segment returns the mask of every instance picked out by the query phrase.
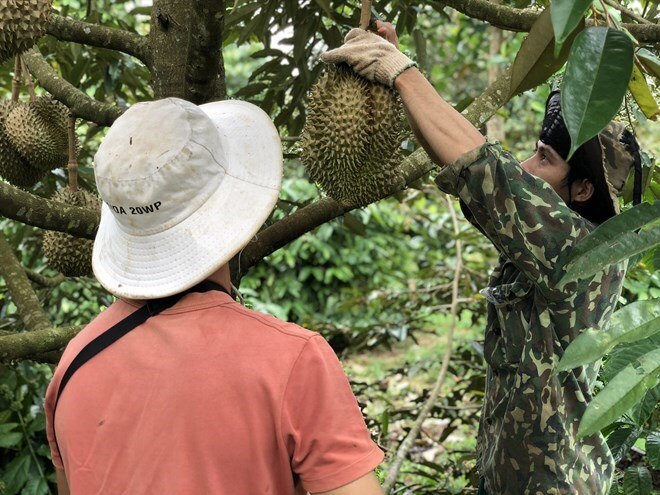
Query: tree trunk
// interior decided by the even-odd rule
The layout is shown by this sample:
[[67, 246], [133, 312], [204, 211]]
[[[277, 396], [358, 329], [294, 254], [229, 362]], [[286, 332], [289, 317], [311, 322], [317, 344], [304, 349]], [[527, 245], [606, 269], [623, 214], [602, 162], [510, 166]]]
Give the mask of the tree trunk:
[[174, 96], [198, 104], [226, 98], [224, 66], [221, 49], [225, 10], [225, 0], [156, 0], [153, 5], [151, 21], [150, 42], [153, 57], [152, 70], [154, 97], [158, 99]]

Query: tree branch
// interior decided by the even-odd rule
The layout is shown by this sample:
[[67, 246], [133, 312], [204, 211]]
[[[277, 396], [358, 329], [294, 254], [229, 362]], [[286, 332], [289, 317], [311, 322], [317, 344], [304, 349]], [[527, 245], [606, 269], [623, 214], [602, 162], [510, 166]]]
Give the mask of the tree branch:
[[28, 330], [35, 331], [52, 329], [52, 325], [46, 316], [22, 266], [16, 257], [11, 247], [3, 235], [0, 235], [0, 273], [4, 279], [12, 300], [17, 308], [21, 318]]
[[148, 38], [139, 35], [128, 31], [72, 19], [52, 12], [46, 32], [61, 41], [74, 42], [97, 47], [120, 51], [138, 59], [149, 67], [151, 63], [151, 53], [149, 47]]
[[57, 99], [63, 103], [77, 116], [103, 126], [110, 126], [122, 112], [117, 106], [103, 104], [91, 98], [62, 78], [45, 59], [38, 49], [33, 48], [22, 55], [23, 59], [30, 71], [43, 87]]
[[68, 233], [83, 238], [93, 239], [97, 230], [100, 217], [98, 212], [45, 199], [21, 190], [0, 180], [0, 215], [36, 227]]
[[199, 104], [216, 99], [216, 95], [220, 78], [224, 79], [224, 69], [222, 53], [222, 36], [224, 25], [225, 2], [217, 0], [196, 0], [192, 4], [190, 23], [191, 45], [188, 55], [185, 78], [186, 82], [186, 95], [189, 100]]
[[[539, 11], [530, 9], [519, 9], [503, 5], [497, 5], [485, 0], [441, 0], [439, 3], [450, 7], [472, 18], [485, 21], [498, 28], [507, 30], [528, 32], [540, 13]], [[649, 43], [660, 42], [660, 24], [635, 24], [625, 23], [621, 24], [640, 42]], [[587, 25], [593, 22], [588, 20]]]
[[637, 22], [641, 24], [654, 24], [648, 20], [631, 10], [621, 5], [615, 0], [604, 0], [607, 4], [613, 7]]
[[47, 355], [53, 351], [63, 348], [84, 326], [73, 326], [71, 327], [60, 327], [29, 332], [16, 333], [11, 335], [0, 336], [0, 362], [6, 363], [17, 360], [43, 355]]
[[59, 273], [55, 276], [51, 277], [44, 276], [43, 274], [37, 272], [26, 268], [25, 272], [27, 276], [31, 281], [36, 283], [44, 287], [56, 287], [66, 280], [66, 278], [63, 274]]
[[403, 463], [420, 432], [424, 422], [432, 410], [438, 397], [447, 372], [452, 352], [453, 335], [456, 327], [459, 283], [463, 261], [462, 260], [462, 244], [459, 236], [460, 232], [457, 218], [453, 203], [450, 197], [446, 194], [445, 198], [452, 218], [456, 243], [456, 264], [452, 286], [452, 300], [450, 312], [451, 316], [450, 324], [447, 335], [447, 341], [440, 371], [438, 377], [430, 394], [423, 406], [410, 431], [399, 447], [394, 460], [390, 466], [387, 476], [382, 488], [385, 494], [390, 494]]

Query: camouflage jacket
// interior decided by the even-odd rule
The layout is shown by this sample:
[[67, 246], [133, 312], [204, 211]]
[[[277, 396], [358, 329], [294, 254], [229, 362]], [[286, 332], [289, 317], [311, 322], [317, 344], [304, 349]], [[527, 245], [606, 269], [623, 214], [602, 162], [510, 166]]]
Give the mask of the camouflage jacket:
[[442, 171], [436, 179], [440, 189], [460, 198], [462, 207], [471, 223], [487, 236], [500, 253], [499, 263], [492, 273], [489, 286], [481, 292], [488, 301], [484, 353], [488, 366], [485, 395], [478, 437], [478, 462], [488, 495], [607, 495], [611, 482], [614, 461], [601, 433], [578, 440], [577, 433], [579, 422], [591, 397], [600, 363], [557, 374], [551, 374], [567, 346], [583, 330], [590, 327], [602, 328], [612, 313], [620, 294], [625, 266], [613, 266], [591, 278], [559, 286], [571, 248], [593, 229], [593, 225], [568, 207], [547, 183], [526, 173], [512, 156], [502, 151], [499, 145], [488, 143], [467, 153]]

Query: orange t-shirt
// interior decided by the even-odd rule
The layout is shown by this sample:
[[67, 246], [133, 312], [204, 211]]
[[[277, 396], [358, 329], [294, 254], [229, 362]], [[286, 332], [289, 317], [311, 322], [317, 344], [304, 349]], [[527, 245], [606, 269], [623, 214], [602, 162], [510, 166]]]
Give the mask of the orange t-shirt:
[[[338, 488], [370, 472], [382, 461], [383, 453], [372, 441], [346, 377], [336, 356], [321, 336], [290, 323], [246, 309], [222, 292], [190, 293], [173, 307], [138, 327], [83, 365], [73, 376], [63, 392], [53, 421], [53, 405], [62, 374], [81, 347], [138, 308], [133, 303], [118, 301], [100, 315], [69, 343], [46, 394], [47, 431], [55, 466], [64, 468], [72, 495], [104, 494], [293, 495], [297, 480], [312, 493]], [[55, 448], [53, 423], [56, 428], [60, 456]]]

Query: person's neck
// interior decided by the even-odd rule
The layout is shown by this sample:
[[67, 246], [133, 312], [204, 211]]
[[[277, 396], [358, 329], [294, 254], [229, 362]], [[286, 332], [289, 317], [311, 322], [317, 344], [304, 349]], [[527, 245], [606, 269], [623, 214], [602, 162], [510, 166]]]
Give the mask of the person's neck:
[[226, 265], [221, 266], [217, 271], [210, 275], [207, 279], [220, 285], [222, 285], [231, 295], [231, 275], [229, 267], [229, 264], [224, 264]]

